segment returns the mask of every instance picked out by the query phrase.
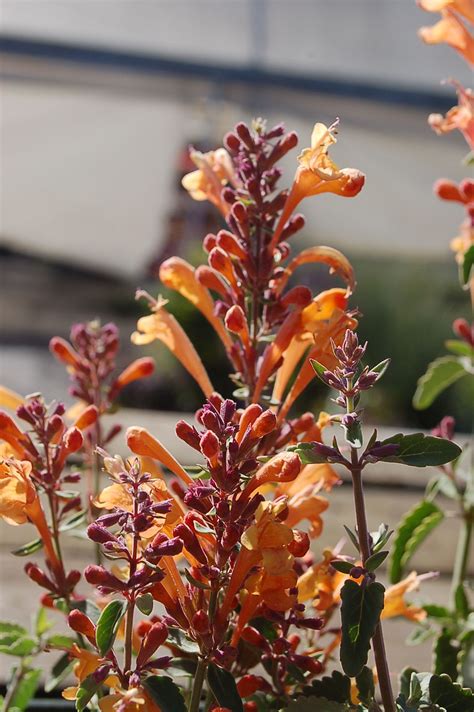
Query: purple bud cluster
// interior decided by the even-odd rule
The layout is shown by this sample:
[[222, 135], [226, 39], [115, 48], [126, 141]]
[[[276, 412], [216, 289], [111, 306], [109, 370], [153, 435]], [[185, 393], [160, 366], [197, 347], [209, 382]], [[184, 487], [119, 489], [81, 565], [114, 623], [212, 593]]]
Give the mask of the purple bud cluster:
[[139, 544], [141, 537], [158, 523], [163, 522], [164, 517], [171, 509], [171, 500], [154, 501], [149, 484], [152, 478], [150, 474], [141, 472], [140, 463], [137, 457], [128, 468], [116, 476], [130, 496], [133, 505], [131, 511], [118, 506], [95, 520], [87, 529], [87, 534], [90, 539], [101, 546], [104, 555], [108, 558], [125, 560], [129, 566], [129, 575], [127, 580], [120, 579], [101, 565], [88, 566], [84, 573], [86, 580], [103, 593], [120, 592], [128, 596], [136, 596], [148, 591], [164, 577], [158, 566], [160, 559], [164, 556], [174, 556], [182, 552], [183, 542], [178, 537], [170, 538], [159, 531], [143, 550]]
[[115, 324], [109, 323], [102, 326], [97, 321], [86, 323], [77, 323], [72, 326], [70, 336], [71, 343], [79, 357], [80, 362], [71, 374], [73, 384], [70, 390], [71, 394], [89, 404], [97, 405], [97, 383], [103, 384], [116, 367], [115, 361], [119, 347], [119, 336], [118, 329]]

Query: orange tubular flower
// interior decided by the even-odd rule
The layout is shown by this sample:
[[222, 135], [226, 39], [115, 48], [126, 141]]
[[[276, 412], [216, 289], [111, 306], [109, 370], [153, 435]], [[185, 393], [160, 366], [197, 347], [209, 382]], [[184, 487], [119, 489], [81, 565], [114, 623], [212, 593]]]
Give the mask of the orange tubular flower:
[[221, 148], [206, 153], [191, 151], [190, 156], [198, 169], [184, 176], [182, 180], [182, 185], [190, 194], [195, 201], [203, 201], [207, 200], [213, 203], [225, 217], [229, 213], [230, 206], [221, 198], [222, 189], [229, 183], [236, 184], [236, 178], [231, 158], [225, 148]]
[[178, 257], [172, 257], [162, 263], [159, 269], [159, 277], [162, 283], [167, 287], [179, 293], [189, 301], [204, 315], [216, 332], [227, 350], [231, 347], [232, 342], [221, 321], [214, 313], [214, 302], [210, 294], [209, 290], [200, 283], [197, 278], [195, 269], [188, 263], [184, 260]]
[[350, 168], [340, 169], [332, 160], [328, 154], [330, 146], [336, 143], [336, 128], [339, 121], [335, 121], [329, 128], [324, 123], [315, 123], [311, 138], [311, 147], [303, 150], [298, 158], [299, 164], [293, 184], [271, 242], [271, 248], [275, 248], [285, 225], [297, 206], [304, 198], [328, 192], [345, 197], [355, 197], [363, 187], [365, 180], [365, 175], [358, 170]]
[[315, 246], [304, 250], [297, 255], [288, 265], [284, 270], [284, 275], [278, 278], [278, 293], [281, 293], [283, 289], [294, 272], [301, 265], [313, 263], [320, 263], [329, 265], [330, 273], [339, 274], [348, 286], [348, 289], [351, 293], [355, 285], [355, 281], [354, 272], [352, 266], [346, 257], [339, 251], [333, 248], [326, 246]]
[[474, 151], [474, 95], [471, 89], [466, 89], [457, 83], [458, 104], [449, 110], [444, 117], [440, 114], [431, 114], [428, 118], [428, 123], [435, 132], [440, 135], [456, 130], [461, 132], [470, 148]]
[[30, 462], [13, 459], [0, 461], [0, 517], [9, 524], [18, 525], [30, 522], [36, 527], [42, 540], [46, 555], [55, 573], [60, 572], [61, 568], [53, 544], [50, 531], [35, 487], [31, 479], [32, 466]]
[[192, 343], [176, 319], [165, 310], [166, 300], [159, 298], [152, 307], [153, 313], [140, 318], [137, 323], [137, 330], [131, 335], [131, 341], [137, 345], [149, 344], [155, 340], [162, 341], [193, 377], [201, 388], [207, 398], [214, 390], [204, 366]]
[[405, 601], [405, 594], [418, 590], [420, 582], [423, 577], [417, 575], [414, 570], [403, 580], [387, 589], [385, 593], [384, 606], [381, 616], [382, 619], [397, 617], [401, 616], [413, 621], [419, 622], [425, 619], [427, 614], [423, 609], [414, 605], [410, 604]]
[[[273, 393], [273, 401], [282, 401], [287, 384], [307, 351], [307, 356], [302, 363], [301, 368], [278, 412], [279, 422], [285, 417], [294, 402], [314, 377], [314, 373], [309, 359], [314, 358], [330, 368], [334, 361], [331, 346], [331, 339], [338, 343], [347, 329], [356, 327], [356, 321], [347, 315], [345, 311], [348, 303], [348, 295], [346, 290], [337, 288], [320, 293], [307, 307], [300, 312], [297, 325], [293, 331], [292, 338], [282, 345], [281, 354], [284, 360], [277, 373]], [[262, 372], [265, 365], [265, 355], [278, 345], [279, 333], [277, 338], [266, 350], [262, 364]], [[257, 387], [263, 386], [259, 375]]]
[[[92, 651], [80, 648], [74, 643], [69, 653], [71, 657], [77, 660], [73, 669], [74, 674], [78, 682], [78, 686], [66, 688], [62, 693], [64, 698], [70, 700], [75, 699], [80, 685], [87, 677], [93, 673], [103, 664], [104, 660], [96, 653]], [[120, 684], [117, 676], [111, 675], [103, 683], [108, 687], [116, 687]]]
[[418, 4], [420, 8], [426, 11], [439, 13], [446, 9], [451, 9], [464, 16], [469, 21], [474, 23], [474, 6], [471, 0], [418, 0]]
[[[286, 497], [272, 502], [266, 500], [260, 504], [255, 515], [255, 524], [245, 531], [241, 539], [242, 547], [238, 555], [224, 599], [218, 615], [219, 622], [223, 625], [232, 607], [233, 599], [243, 587], [247, 590], [247, 598], [239, 617], [236, 635], [248, 621], [257, 606], [262, 600], [275, 610], [287, 610], [295, 602], [293, 596], [289, 596], [286, 590], [296, 585], [296, 575], [293, 568], [294, 560], [288, 549], [294, 538], [293, 531], [280, 520], [286, 515], [287, 504]], [[245, 581], [251, 569], [257, 565], [261, 566], [258, 572], [248, 579], [249, 586]]]
[[138, 455], [151, 458], [160, 462], [171, 471], [187, 485], [191, 484], [193, 480], [189, 476], [183, 468], [165, 447], [144, 428], [136, 427], [130, 427], [127, 431], [126, 436], [127, 444], [131, 451]]
[[334, 559], [335, 555], [333, 551], [325, 549], [323, 553], [323, 559], [319, 562], [307, 570], [298, 580], [298, 600], [303, 603], [314, 598], [313, 606], [319, 611], [323, 612], [328, 610], [339, 603], [339, 598], [337, 593], [341, 582], [344, 578], [344, 575], [340, 574], [331, 567], [330, 562]]
[[117, 712], [118, 709], [121, 712], [160, 712], [160, 708], [154, 703], [143, 689], [139, 688], [132, 688], [128, 690], [116, 689], [113, 694], [104, 697], [99, 700], [99, 707], [101, 712]]
[[474, 38], [460, 18], [451, 8], [458, 10], [461, 3], [449, 3], [441, 10], [441, 20], [434, 25], [429, 27], [422, 27], [418, 32], [419, 37], [427, 44], [433, 44], [446, 43], [456, 50], [470, 65], [474, 65]]
[[24, 403], [24, 399], [20, 395], [13, 391], [3, 386], [0, 386], [0, 406], [6, 408], [10, 410], [15, 410], [19, 407]]

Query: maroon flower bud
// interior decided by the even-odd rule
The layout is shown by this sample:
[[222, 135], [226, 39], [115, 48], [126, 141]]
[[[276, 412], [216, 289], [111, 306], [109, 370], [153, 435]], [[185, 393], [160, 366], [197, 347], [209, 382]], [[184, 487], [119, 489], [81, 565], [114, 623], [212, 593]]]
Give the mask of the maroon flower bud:
[[455, 429], [455, 419], [451, 416], [445, 416], [435, 428], [431, 432], [432, 436], [444, 438], [449, 440], [453, 440]]
[[72, 569], [68, 574], [66, 578], [66, 584], [69, 590], [73, 590], [76, 585], [77, 585], [81, 578], [82, 573], [78, 570]]
[[110, 541], [116, 541], [116, 537], [110, 533], [107, 529], [96, 522], [95, 522], [88, 526], [87, 531], [87, 536], [93, 541], [97, 543], [103, 544]]
[[218, 415], [213, 411], [206, 407], [202, 409], [199, 415], [199, 419], [202, 424], [209, 430], [213, 431], [215, 434], [220, 435], [222, 429], [220, 421]]
[[325, 622], [323, 618], [305, 618], [301, 619], [298, 619], [296, 623], [297, 627], [307, 628], [313, 630], [321, 630], [324, 626]]
[[291, 657], [291, 661], [298, 666], [301, 670], [314, 674], [318, 674], [322, 671], [323, 667], [321, 662], [312, 657], [304, 655], [293, 653]]
[[110, 674], [111, 666], [107, 664], [103, 664], [92, 673], [94, 679], [96, 683], [100, 684], [100, 683], [104, 682], [109, 675]]
[[186, 524], [182, 523], [177, 525], [173, 531], [174, 536], [180, 538], [183, 542], [184, 546], [190, 554], [191, 554], [202, 564], [207, 564], [207, 559], [201, 547], [195, 532]]
[[365, 568], [358, 566], [354, 566], [349, 573], [349, 575], [353, 578], [359, 578], [365, 574]]
[[175, 429], [176, 434], [179, 438], [195, 449], [199, 451], [199, 442], [200, 438], [196, 428], [190, 425], [183, 420], [177, 422]]
[[239, 122], [235, 127], [235, 131], [240, 140], [245, 144], [248, 149], [253, 150], [255, 146], [254, 142], [249, 129], [245, 123]]
[[241, 638], [246, 642], [250, 644], [263, 650], [268, 649], [268, 644], [266, 640], [260, 632], [255, 628], [251, 626], [247, 626], [242, 629]]
[[199, 444], [200, 449], [203, 455], [208, 459], [212, 459], [216, 457], [220, 450], [220, 442], [216, 434], [212, 430], [208, 430], [201, 438]]
[[87, 582], [93, 585], [102, 587], [102, 588], [119, 591], [125, 590], [126, 584], [109, 572], [102, 566], [94, 565], [88, 565], [84, 571], [84, 576]]
[[225, 399], [221, 406], [220, 413], [222, 420], [226, 423], [230, 423], [232, 420], [236, 411], [236, 403], [229, 399]]
[[29, 578], [40, 586], [54, 592], [56, 588], [52, 581], [48, 577], [36, 564], [30, 562], [25, 565], [24, 571]]
[[232, 153], [238, 152], [241, 146], [241, 143], [238, 137], [234, 133], [230, 132], [225, 135], [224, 140], [224, 146]]
[[68, 616], [68, 624], [71, 629], [76, 632], [86, 636], [89, 640], [95, 641], [95, 627], [91, 619], [81, 611], [78, 609], [73, 609]]
[[452, 327], [455, 334], [472, 346], [474, 346], [474, 325], [470, 326], [466, 319], [459, 318], [454, 320]]
[[240, 538], [241, 534], [240, 528], [231, 523], [227, 525], [221, 540], [222, 546], [225, 551], [229, 551], [236, 545]]
[[208, 614], [203, 610], [198, 610], [194, 615], [192, 619], [191, 624], [192, 628], [197, 632], [201, 634], [207, 634], [210, 630], [210, 624]]

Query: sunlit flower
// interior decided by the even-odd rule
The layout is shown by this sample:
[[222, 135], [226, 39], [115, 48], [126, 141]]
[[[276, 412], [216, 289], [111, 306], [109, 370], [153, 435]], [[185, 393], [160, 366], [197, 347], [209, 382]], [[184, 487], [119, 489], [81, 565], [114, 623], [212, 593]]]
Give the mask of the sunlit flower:
[[32, 467], [30, 462], [13, 460], [0, 461], [0, 515], [7, 523], [15, 525], [23, 524], [28, 521], [28, 510], [35, 501], [37, 494], [34, 485], [31, 480], [31, 473]]
[[311, 524], [308, 533], [311, 538], [315, 538], [321, 535], [323, 525], [323, 521], [321, 515], [328, 507], [329, 503], [327, 499], [317, 494], [318, 486], [309, 485], [289, 497], [288, 502], [288, 515], [284, 522], [290, 527], [295, 527], [305, 520]]
[[152, 314], [140, 318], [137, 323], [137, 330], [132, 334], [131, 339], [134, 344], [139, 345], [148, 344], [158, 340], [165, 344], [197, 382], [207, 398], [214, 390], [204, 366], [192, 343], [176, 319], [165, 308], [167, 301], [159, 297], [157, 301], [153, 300]]
[[462, 15], [471, 22], [474, 22], [474, 6], [471, 0], [418, 0], [418, 4], [420, 8], [428, 12], [434, 12], [439, 13], [446, 9], [450, 9]]
[[454, 49], [470, 64], [474, 64], [474, 39], [467, 27], [462, 21], [458, 14], [451, 9], [451, 5], [447, 5], [441, 12], [441, 19], [434, 25], [427, 27], [422, 27], [418, 32], [420, 38], [427, 44], [436, 44], [445, 43], [449, 45]]
[[316, 609], [321, 612], [326, 611], [339, 604], [338, 590], [345, 577], [334, 569], [330, 563], [335, 557], [334, 552], [327, 548], [323, 553], [323, 559], [309, 568], [306, 572], [299, 577], [298, 582], [298, 600], [302, 603], [313, 599], [313, 604]]
[[[77, 644], [73, 644], [69, 652], [71, 657], [76, 660], [73, 668], [73, 672], [78, 682], [77, 686], [66, 688], [62, 693], [64, 698], [70, 700], [75, 700], [80, 685], [88, 676], [92, 674], [104, 663], [104, 659], [94, 652], [90, 650], [79, 648]], [[118, 677], [111, 675], [103, 683], [108, 687], [115, 687], [119, 685]]]
[[178, 257], [172, 257], [161, 264], [159, 271], [159, 276], [162, 283], [167, 287], [176, 291], [192, 303], [205, 317], [213, 327], [227, 350], [233, 345], [231, 339], [221, 321], [214, 313], [215, 304], [208, 289], [201, 284], [196, 277], [195, 269], [188, 263], [184, 260]]
[[204, 153], [194, 150], [190, 152], [190, 157], [198, 169], [182, 177], [182, 184], [194, 200], [201, 201], [207, 200], [212, 202], [224, 216], [229, 212], [230, 206], [221, 197], [222, 190], [229, 182], [235, 184], [236, 178], [232, 160], [226, 149], [221, 148]]
[[115, 690], [113, 694], [104, 697], [99, 700], [99, 707], [101, 712], [160, 712], [160, 710], [145, 692], [142, 688], [133, 688], [128, 690]]
[[19, 407], [24, 403], [24, 399], [18, 394], [12, 390], [7, 388], [3, 386], [0, 386], [0, 405], [2, 408], [6, 408], [10, 410], [15, 410]]
[[418, 576], [414, 570], [404, 579], [398, 583], [386, 589], [384, 601], [384, 608], [381, 615], [382, 620], [383, 618], [403, 617], [413, 621], [419, 622], [425, 619], [427, 614], [424, 609], [409, 603], [405, 599], [405, 595], [418, 589], [423, 576]]
[[474, 94], [471, 89], [466, 89], [457, 83], [458, 104], [449, 110], [445, 116], [438, 114], [431, 114], [428, 118], [429, 124], [437, 134], [443, 134], [448, 133], [454, 130], [459, 130], [463, 135], [471, 150], [474, 150]]
[[340, 169], [332, 160], [328, 154], [330, 147], [336, 143], [336, 131], [338, 120], [329, 127], [322, 123], [315, 123], [311, 138], [311, 147], [304, 149], [298, 158], [299, 166], [296, 172], [293, 184], [271, 242], [272, 248], [276, 246], [286, 223], [297, 206], [304, 198], [324, 193], [331, 193], [346, 197], [355, 197], [363, 187], [366, 178], [359, 170], [351, 168]]

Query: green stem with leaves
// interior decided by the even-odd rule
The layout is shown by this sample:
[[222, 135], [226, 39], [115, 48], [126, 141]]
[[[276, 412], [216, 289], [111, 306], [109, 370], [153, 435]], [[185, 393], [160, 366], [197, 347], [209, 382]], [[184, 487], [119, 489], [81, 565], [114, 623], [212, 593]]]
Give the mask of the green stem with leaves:
[[460, 533], [458, 538], [456, 554], [451, 585], [451, 598], [453, 610], [456, 608], [456, 595], [459, 588], [463, 583], [466, 578], [472, 541], [474, 525], [474, 506], [463, 511]]
[[[357, 448], [351, 447], [351, 470], [353, 489], [353, 495], [356, 518], [359, 547], [363, 566], [371, 554], [370, 534], [368, 528], [363, 487], [362, 470], [360, 466]], [[396, 712], [394, 699], [381, 622], [379, 620], [372, 640], [372, 644], [376, 666], [380, 691], [385, 712]], [[352, 413], [355, 408], [354, 399], [347, 397], [347, 413]]]

